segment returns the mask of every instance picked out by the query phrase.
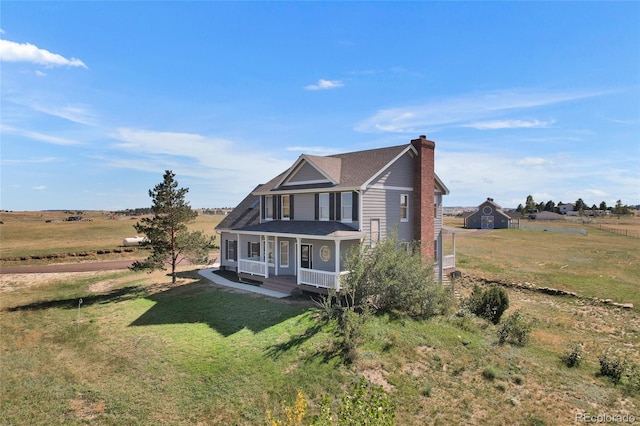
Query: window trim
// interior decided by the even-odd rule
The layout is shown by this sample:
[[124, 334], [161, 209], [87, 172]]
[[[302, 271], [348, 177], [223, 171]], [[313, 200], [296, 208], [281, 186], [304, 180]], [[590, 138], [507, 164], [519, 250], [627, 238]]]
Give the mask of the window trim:
[[[281, 197], [281, 220], [291, 220], [291, 206], [290, 202], [291, 198], [289, 194], [283, 194]], [[285, 210], [287, 213], [286, 217], [285, 215]], [[286, 203], [285, 201], [286, 198]]]
[[[318, 210], [319, 208], [318, 217], [318, 221], [329, 221], [331, 216], [330, 211], [330, 204], [331, 206], [330, 197], [330, 193], [320, 193], [319, 196]], [[323, 200], [326, 201], [326, 205], [323, 205]]]
[[274, 216], [273, 207], [273, 196], [271, 195], [266, 195], [264, 198], [265, 205], [264, 212], [264, 220], [273, 220]]
[[[253, 260], [258, 259], [260, 259], [260, 251], [261, 253], [260, 246], [261, 246], [260, 242], [250, 241], [248, 243], [249, 249], [248, 258]], [[255, 252], [256, 256], [252, 256]]]
[[[236, 262], [237, 256], [237, 240], [233, 240], [230, 239], [226, 240], [226, 260], [232, 262]], [[231, 257], [230, 253], [232, 253]]]
[[[353, 212], [353, 192], [342, 192], [340, 202], [341, 200], [340, 210], [341, 222], [346, 223], [352, 223], [353, 219], [352, 220]], [[345, 203], [345, 197], [348, 196], [349, 203]]]
[[[284, 240], [286, 241], [280, 241], [279, 266], [283, 268], [288, 268], [289, 266], [290, 253], [289, 250], [290, 250], [289, 241]], [[286, 253], [286, 263], [287, 264], [283, 263], [283, 256], [282, 258], [283, 253]]]
[[[403, 193], [401, 194], [400, 195], [400, 222], [408, 222], [409, 220], [409, 194]], [[404, 216], [403, 214], [404, 211]]]

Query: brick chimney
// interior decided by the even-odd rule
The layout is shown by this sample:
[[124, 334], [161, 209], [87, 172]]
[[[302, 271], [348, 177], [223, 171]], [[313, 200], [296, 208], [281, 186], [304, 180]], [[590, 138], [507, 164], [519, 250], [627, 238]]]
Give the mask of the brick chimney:
[[411, 143], [418, 152], [414, 165], [414, 210], [413, 214], [414, 222], [414, 240], [420, 244], [421, 253], [424, 258], [434, 259], [435, 255], [434, 250], [434, 207], [435, 181], [434, 162], [435, 142], [426, 139], [426, 136], [422, 135], [417, 139], [412, 140]]

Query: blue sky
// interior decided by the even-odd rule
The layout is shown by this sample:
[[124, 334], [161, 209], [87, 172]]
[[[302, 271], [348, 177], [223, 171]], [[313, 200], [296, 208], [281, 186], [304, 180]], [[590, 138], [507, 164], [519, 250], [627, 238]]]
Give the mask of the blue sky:
[[111, 210], [150, 206], [148, 190], [161, 181], [165, 169], [173, 170], [181, 186], [190, 188], [187, 198], [193, 208], [234, 206], [254, 187], [288, 168], [301, 153], [321, 155], [403, 144], [422, 134], [436, 142], [436, 172], [450, 189], [445, 206], [476, 206], [489, 196], [504, 207], [515, 207], [531, 193], [536, 201], [608, 203], [640, 204], [640, 2], [60, 2], [1, 2], [0, 7], [1, 180], [0, 207], [7, 210], [94, 209]]

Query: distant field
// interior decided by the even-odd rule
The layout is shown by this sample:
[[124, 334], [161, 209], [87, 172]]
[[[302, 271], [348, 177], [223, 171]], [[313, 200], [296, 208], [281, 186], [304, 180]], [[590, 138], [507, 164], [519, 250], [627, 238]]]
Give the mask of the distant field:
[[[547, 286], [576, 292], [580, 295], [603, 298], [610, 298], [618, 302], [630, 302], [640, 307], [640, 239], [604, 231], [589, 225], [577, 222], [543, 222], [527, 221], [527, 225], [535, 225], [549, 227], [574, 227], [587, 229], [587, 235], [511, 229], [505, 230], [494, 230], [484, 234], [469, 236], [472, 230], [461, 230], [456, 239], [456, 267], [464, 272], [506, 282], [531, 282], [539, 286]], [[615, 224], [616, 228], [632, 230], [640, 229], [640, 218], [617, 219], [611, 218], [597, 223]], [[462, 220], [447, 220], [448, 226], [462, 227]], [[445, 255], [451, 251], [451, 237], [445, 238]]]
[[[107, 212], [86, 212], [83, 216], [84, 221], [64, 221], [71, 215], [60, 212], [1, 212], [0, 219], [3, 223], [0, 227], [0, 258], [51, 254], [60, 253], [102, 250], [120, 247], [124, 238], [136, 236], [136, 232], [133, 226], [141, 218], [135, 217], [112, 216]], [[222, 220], [223, 216], [217, 215], [199, 215], [194, 223], [189, 226], [193, 230], [199, 230], [209, 235], [214, 235], [214, 227]]]

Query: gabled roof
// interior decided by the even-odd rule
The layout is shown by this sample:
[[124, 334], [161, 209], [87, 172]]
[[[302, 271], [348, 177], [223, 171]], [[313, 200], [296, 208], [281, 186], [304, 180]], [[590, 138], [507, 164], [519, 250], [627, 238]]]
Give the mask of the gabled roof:
[[[335, 190], [360, 188], [367, 182], [378, 174], [398, 157], [413, 148], [411, 144], [339, 154], [322, 157], [318, 156], [302, 155], [291, 168], [271, 180], [253, 193], [257, 195], [267, 194], [273, 191], [284, 190], [317, 188], [324, 186], [328, 186]], [[302, 161], [306, 161], [336, 183], [309, 185], [283, 185], [289, 178]]]

